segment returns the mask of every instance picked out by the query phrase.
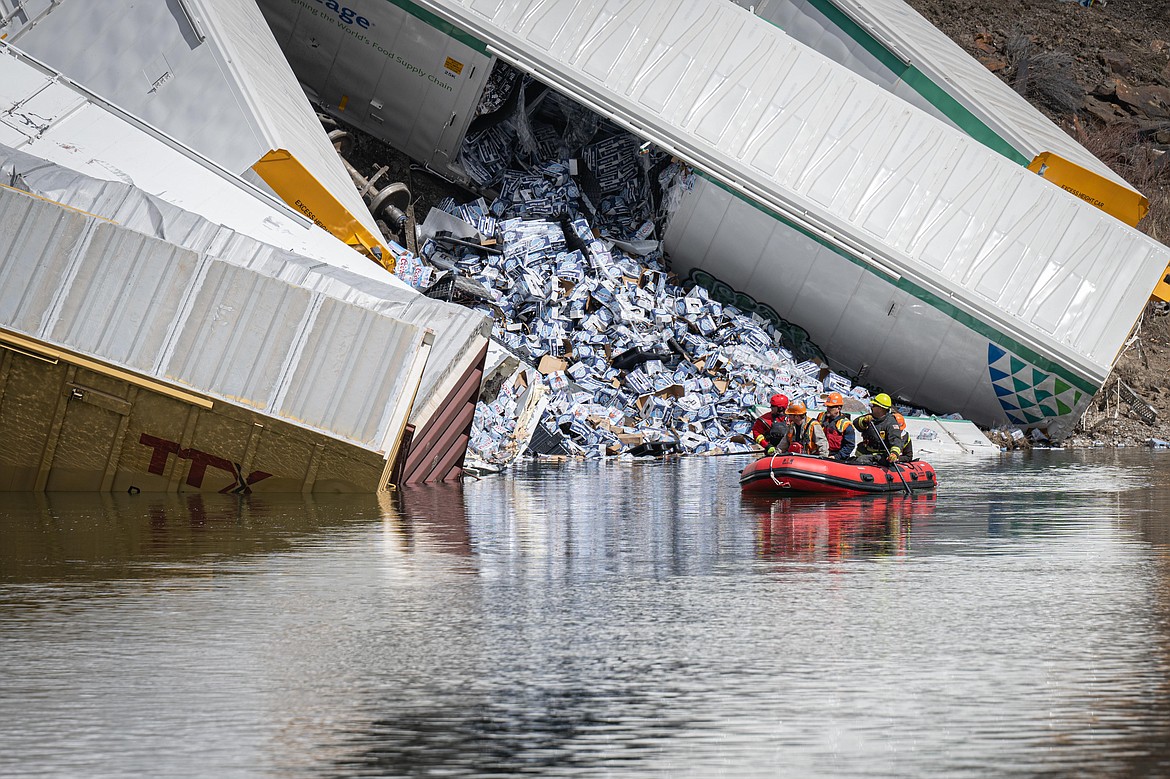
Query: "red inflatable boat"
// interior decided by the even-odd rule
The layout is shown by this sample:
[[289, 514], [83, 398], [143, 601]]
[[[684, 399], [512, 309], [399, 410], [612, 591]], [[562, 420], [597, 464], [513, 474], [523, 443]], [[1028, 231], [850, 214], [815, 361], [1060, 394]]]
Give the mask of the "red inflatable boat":
[[933, 468], [928, 463], [917, 461], [892, 465], [863, 465], [804, 455], [787, 454], [761, 458], [746, 467], [741, 473], [740, 482], [743, 491], [757, 493], [814, 493], [830, 495], [853, 495], [928, 490], [936, 488], [936, 476]]

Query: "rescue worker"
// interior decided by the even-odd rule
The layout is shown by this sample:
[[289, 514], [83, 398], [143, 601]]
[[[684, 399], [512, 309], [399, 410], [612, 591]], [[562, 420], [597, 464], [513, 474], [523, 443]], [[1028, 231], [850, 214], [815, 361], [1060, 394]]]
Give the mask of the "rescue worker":
[[844, 400], [842, 394], [838, 392], [829, 392], [825, 400], [825, 411], [818, 416], [817, 421], [821, 426], [827, 439], [829, 455], [835, 459], [846, 460], [853, 456], [856, 446], [856, 431], [848, 415], [843, 412]]
[[787, 450], [791, 453], [800, 453], [823, 457], [829, 455], [829, 445], [824, 431], [818, 421], [807, 417], [807, 409], [802, 402], [797, 401], [790, 404], [787, 410], [787, 416], [791, 444]]
[[912, 445], [901, 416], [892, 411], [892, 399], [887, 393], [880, 393], [871, 399], [871, 412], [854, 421], [854, 425], [861, 433], [861, 442], [857, 448], [858, 457], [867, 456], [871, 461], [878, 460], [894, 463], [913, 459]]
[[787, 450], [789, 429], [785, 414], [789, 403], [787, 396], [780, 394], [774, 394], [770, 400], [771, 410], [760, 417], [755, 422], [751, 430], [752, 439], [765, 450], [765, 454], [770, 455]]

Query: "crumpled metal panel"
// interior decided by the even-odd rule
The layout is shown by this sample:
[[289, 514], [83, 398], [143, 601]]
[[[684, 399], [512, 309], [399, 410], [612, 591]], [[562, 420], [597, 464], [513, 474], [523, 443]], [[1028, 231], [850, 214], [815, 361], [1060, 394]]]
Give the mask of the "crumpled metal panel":
[[[495, 52], [674, 152], [732, 189], [833, 244], [882, 277], [951, 306], [1087, 377], [1105, 373], [1170, 257], [1169, 250], [916, 109], [726, 0], [596, 0], [592, 3], [545, 0], [432, 0], [424, 4], [489, 42]], [[687, 247], [670, 243], [671, 252], [686, 254]]]

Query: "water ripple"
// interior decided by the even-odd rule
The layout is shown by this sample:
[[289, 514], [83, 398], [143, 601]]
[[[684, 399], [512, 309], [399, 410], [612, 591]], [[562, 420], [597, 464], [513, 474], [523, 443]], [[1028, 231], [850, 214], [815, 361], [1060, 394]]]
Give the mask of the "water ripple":
[[453, 776], [1032, 776], [1170, 775], [1170, 494], [1164, 457], [1135, 451], [1009, 455], [993, 462], [939, 461], [939, 494], [836, 501], [744, 498], [735, 481], [737, 458], [627, 465], [613, 463], [521, 468], [513, 477], [405, 491], [398, 503], [372, 499], [246, 500], [207, 498], [22, 496], [0, 509], [0, 734], [0, 776]]

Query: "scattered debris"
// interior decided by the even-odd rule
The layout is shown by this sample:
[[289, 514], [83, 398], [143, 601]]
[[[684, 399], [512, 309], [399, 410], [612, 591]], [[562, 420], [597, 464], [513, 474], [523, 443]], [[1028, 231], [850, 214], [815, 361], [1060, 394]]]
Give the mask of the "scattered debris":
[[[866, 409], [869, 391], [830, 369], [777, 323], [713, 299], [701, 285], [684, 285], [670, 272], [659, 239], [669, 218], [695, 181], [695, 172], [675, 158], [500, 62], [495, 67], [461, 151], [461, 164], [486, 196], [461, 202], [449, 197], [439, 202], [413, 230], [417, 254], [394, 242], [398, 276], [425, 293], [481, 309], [493, 316], [493, 366], [476, 410], [468, 453], [482, 470], [510, 462], [527, 452], [547, 457], [653, 456], [755, 451], [748, 435], [752, 421], [776, 391], [814, 407], [827, 390], [847, 394], [855, 409]], [[353, 171], [354, 180], [369, 190], [378, 182]]]
[[[499, 62], [493, 72], [461, 151], [460, 163], [486, 196], [461, 202], [449, 196], [436, 204], [413, 230], [417, 254], [394, 242], [398, 275], [430, 296], [453, 300], [489, 313], [494, 320], [491, 362], [474, 418], [468, 454], [481, 470], [506, 464], [527, 453], [550, 458], [598, 458], [755, 452], [750, 426], [776, 391], [815, 407], [825, 391], [842, 392], [855, 412], [867, 410], [869, 391], [828, 368], [814, 344], [796, 341], [791, 331], [764, 317], [714, 299], [705, 287], [682, 282], [670, 272], [659, 238], [697, 174], [681, 161]], [[355, 182], [370, 184], [355, 172]]]
[[518, 359], [518, 370], [493, 393], [486, 393], [477, 409], [470, 448], [483, 462], [507, 462], [520, 454], [515, 430], [535, 385], [546, 387], [548, 398], [527, 448], [538, 454], [601, 458], [625, 453], [652, 455], [753, 450], [747, 436], [755, 411], [777, 390], [815, 406], [821, 393], [832, 390], [848, 393], [863, 406], [869, 392], [814, 361], [799, 361], [782, 344], [782, 336], [769, 321], [712, 300], [701, 286], [683, 289], [665, 268], [658, 245], [639, 258], [618, 247], [624, 242], [600, 237], [583, 216], [558, 221], [510, 217], [513, 210], [528, 211], [532, 200], [515, 200], [503, 209], [480, 200], [465, 204], [443, 202], [442, 208], [480, 233], [499, 238], [500, 253], [482, 253], [474, 247], [445, 245], [428, 239], [421, 252], [430, 262], [442, 254], [456, 272], [465, 273], [487, 290], [491, 299], [479, 306], [494, 316], [493, 339]]
[[1137, 395], [1131, 387], [1119, 378], [1116, 382], [1116, 388], [1119, 402], [1125, 402], [1133, 413], [1140, 419], [1148, 425], [1153, 425], [1157, 420], [1157, 413], [1154, 408]]

